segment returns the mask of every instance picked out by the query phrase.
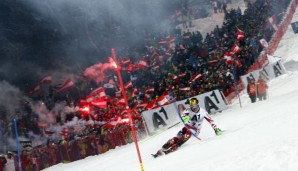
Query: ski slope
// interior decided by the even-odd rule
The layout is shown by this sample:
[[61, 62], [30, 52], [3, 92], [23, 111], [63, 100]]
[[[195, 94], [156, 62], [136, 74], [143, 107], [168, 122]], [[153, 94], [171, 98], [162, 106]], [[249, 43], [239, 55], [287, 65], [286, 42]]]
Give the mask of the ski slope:
[[[298, 34], [294, 34], [290, 25], [280, 44], [278, 49], [274, 55], [283, 57], [283, 61], [288, 73], [277, 78], [269, 82], [269, 99], [265, 101], [259, 101], [252, 104], [246, 94], [241, 95], [242, 109], [240, 106], [238, 100], [222, 113], [218, 113], [212, 116], [219, 128], [227, 131], [221, 136], [215, 136], [213, 131], [207, 122], [203, 122], [203, 128], [200, 135], [202, 141], [192, 138], [174, 153], [154, 159], [150, 154], [156, 152], [166, 141], [174, 136], [184, 126], [181, 124], [158, 135], [140, 142], [139, 145], [142, 156], [145, 171], [182, 171], [186, 170], [197, 171], [285, 171], [298, 171], [298, 61]], [[87, 157], [86, 159], [71, 163], [65, 164], [59, 164], [46, 169], [46, 171], [141, 171], [134, 143], [126, 146], [120, 147], [101, 155]], [[298, 21], [298, 14], [296, 10], [292, 22]]]

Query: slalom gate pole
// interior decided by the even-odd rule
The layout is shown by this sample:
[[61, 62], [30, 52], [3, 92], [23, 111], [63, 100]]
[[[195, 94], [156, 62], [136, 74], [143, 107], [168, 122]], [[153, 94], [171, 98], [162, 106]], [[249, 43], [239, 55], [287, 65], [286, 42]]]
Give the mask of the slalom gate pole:
[[234, 79], [234, 83], [236, 88], [236, 93], [238, 97], [240, 106], [242, 109], [241, 99], [240, 98], [238, 86], [236, 76], [235, 68], [234, 63], [232, 66], [232, 70]]
[[184, 122], [179, 110], [176, 102], [176, 98], [173, 103], [178, 115], [180, 119], [184, 125], [186, 129], [188, 129], [194, 137], [200, 141], [203, 140], [197, 136], [191, 131], [187, 128], [186, 124]]
[[21, 163], [20, 152], [19, 143], [18, 136], [17, 123], [16, 118], [13, 119], [15, 132], [16, 141], [16, 145], [18, 156], [18, 166], [20, 171], [22, 171]]
[[132, 131], [133, 137], [135, 144], [137, 152], [140, 165], [141, 169], [141, 171], [144, 171], [144, 165], [143, 165], [141, 156], [138, 144], [138, 142], [135, 130], [133, 123], [130, 109], [128, 103], [128, 101], [124, 87], [122, 77], [120, 71], [120, 66], [117, 59], [116, 54], [114, 49], [112, 49], [112, 53], [113, 59], [116, 65], [115, 68], [117, 72], [118, 77], [120, 85], [121, 91], [122, 92], [125, 103], [126, 109], [128, 113], [129, 117], [129, 123]]

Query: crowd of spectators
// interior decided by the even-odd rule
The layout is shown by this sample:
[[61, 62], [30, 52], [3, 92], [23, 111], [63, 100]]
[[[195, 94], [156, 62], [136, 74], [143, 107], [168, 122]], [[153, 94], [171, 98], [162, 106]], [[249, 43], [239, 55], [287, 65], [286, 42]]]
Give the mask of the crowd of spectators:
[[[182, 32], [178, 29], [172, 29], [169, 33], [160, 34], [148, 34], [145, 42], [146, 46], [141, 48], [118, 49], [117, 53], [121, 60], [129, 58], [130, 62], [121, 65], [124, 82], [132, 81], [133, 86], [126, 89], [129, 96], [129, 105], [133, 114], [133, 124], [138, 133], [138, 138], [141, 139], [145, 133], [145, 124], [142, 120], [140, 113], [144, 110], [151, 109], [145, 107], [139, 108], [139, 104], [148, 104], [155, 101], [159, 97], [166, 93], [177, 100], [185, 99], [206, 92], [218, 89], [226, 96], [233, 91], [234, 84], [255, 62], [263, 48], [259, 42], [263, 37], [269, 42], [274, 32], [268, 24], [267, 19], [274, 15], [281, 21], [285, 10], [291, 0], [257, 0], [254, 4], [248, 3], [246, 10], [232, 9], [226, 12], [222, 27], [217, 27], [203, 38], [200, 32]], [[94, 107], [87, 114], [80, 110], [68, 112], [62, 117], [61, 113], [55, 117], [55, 124], [63, 128], [58, 139], [51, 138], [54, 133], [38, 123], [38, 115], [34, 115], [29, 102], [23, 103], [26, 112], [25, 117], [18, 120], [19, 135], [29, 138], [31, 132], [44, 138], [48, 141], [29, 150], [24, 149], [21, 154], [23, 170], [39, 170], [61, 162], [68, 162], [78, 160], [90, 155], [100, 154], [133, 141], [130, 126], [124, 122], [120, 124], [118, 119], [127, 119], [127, 113], [123, 113], [124, 108], [109, 100], [107, 110]], [[117, 83], [113, 73], [106, 82], [97, 83], [90, 81], [86, 82], [86, 78], [82, 78], [76, 85], [82, 87], [58, 96], [54, 91], [46, 95], [34, 97], [42, 98], [49, 109], [54, 107], [53, 101], [65, 101], [64, 107], [75, 108], [75, 106], [82, 107], [80, 101], [90, 93], [91, 89], [102, 86], [111, 80]], [[246, 37], [236, 44], [241, 48], [241, 52], [233, 56], [233, 63], [228, 63], [222, 59], [223, 55], [234, 45], [236, 37], [236, 26], [245, 33]], [[72, 122], [74, 118], [85, 120], [85, 125], [76, 132], [74, 128], [65, 126], [68, 122]], [[148, 65], [146, 68], [138, 68], [135, 64], [144, 59]], [[108, 97], [117, 96], [118, 89], [113, 89], [107, 93]], [[102, 122], [116, 121], [117, 125], [107, 126]], [[199, 73], [203, 76], [191, 82], [193, 76]], [[5, 164], [2, 156], [0, 162], [0, 171]], [[12, 124], [6, 124], [13, 132]], [[13, 156], [17, 162], [15, 152], [11, 152]], [[181, 89], [186, 87], [190, 88], [186, 91]], [[145, 93], [151, 89], [150, 93]]]

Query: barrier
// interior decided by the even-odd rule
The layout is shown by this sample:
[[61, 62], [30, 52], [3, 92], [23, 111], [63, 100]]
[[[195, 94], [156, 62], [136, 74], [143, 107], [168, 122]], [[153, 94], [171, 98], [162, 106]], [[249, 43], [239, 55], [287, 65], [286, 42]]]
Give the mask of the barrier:
[[[142, 118], [143, 116], [145, 123], [146, 121], [147, 128], [149, 133], [154, 133], [161, 129], [166, 129], [174, 125], [178, 122], [180, 122], [180, 118], [178, 117], [177, 112], [178, 112], [174, 104], [168, 104], [170, 105], [163, 106], [155, 109], [142, 112]], [[195, 96], [199, 101], [200, 106], [201, 106], [206, 109], [209, 113], [225, 110], [227, 108], [226, 104], [219, 91], [220, 90], [212, 90], [214, 91], [207, 92], [203, 94]], [[186, 105], [187, 101], [187, 99], [179, 101], [176, 102], [178, 106], [181, 105]]]

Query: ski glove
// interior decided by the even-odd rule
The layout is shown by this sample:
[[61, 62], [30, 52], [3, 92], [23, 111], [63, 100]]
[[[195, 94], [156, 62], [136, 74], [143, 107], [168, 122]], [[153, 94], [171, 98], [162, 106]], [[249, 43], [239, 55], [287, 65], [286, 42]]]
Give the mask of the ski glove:
[[187, 122], [191, 119], [190, 118], [187, 114], [187, 116], [182, 117], [184, 123], [189, 123]]
[[222, 132], [219, 128], [215, 128], [214, 130], [216, 135], [221, 135], [222, 133]]

